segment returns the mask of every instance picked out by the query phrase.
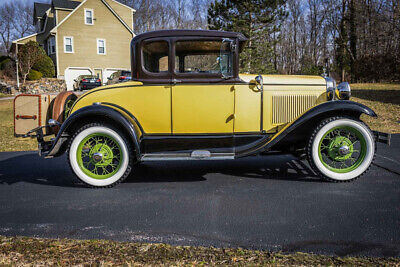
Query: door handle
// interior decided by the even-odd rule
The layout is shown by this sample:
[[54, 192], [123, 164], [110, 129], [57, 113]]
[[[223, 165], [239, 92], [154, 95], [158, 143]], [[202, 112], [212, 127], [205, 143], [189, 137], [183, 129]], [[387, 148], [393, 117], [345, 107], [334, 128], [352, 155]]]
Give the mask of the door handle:
[[182, 81], [174, 78], [173, 80], [172, 78], [172, 82], [175, 86], [177, 83], [181, 83]]
[[17, 120], [22, 119], [31, 119], [36, 120], [37, 118], [37, 116], [35, 115], [32, 116], [28, 115], [17, 115], [16, 118]]

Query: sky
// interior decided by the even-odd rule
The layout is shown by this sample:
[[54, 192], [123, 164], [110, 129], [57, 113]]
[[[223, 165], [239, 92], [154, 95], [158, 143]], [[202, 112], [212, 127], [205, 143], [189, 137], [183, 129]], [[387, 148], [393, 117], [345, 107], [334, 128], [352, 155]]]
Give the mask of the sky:
[[[47, 3], [50, 1], [48, 0], [18, 0], [25, 3], [29, 3], [33, 4], [35, 2], [42, 2]], [[0, 6], [4, 3], [6, 3], [15, 1], [17, 0], [0, 0]]]

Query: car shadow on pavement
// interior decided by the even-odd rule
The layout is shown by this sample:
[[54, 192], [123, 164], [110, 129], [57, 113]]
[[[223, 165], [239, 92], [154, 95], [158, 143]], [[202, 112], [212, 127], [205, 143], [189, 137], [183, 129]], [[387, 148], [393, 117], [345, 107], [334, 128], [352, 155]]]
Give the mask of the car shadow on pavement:
[[240, 159], [236, 160], [218, 161], [179, 161], [157, 162], [149, 162], [138, 164], [126, 182], [131, 183], [160, 182], [174, 182], [197, 181], [206, 180], [207, 174], [218, 174], [240, 178], [248, 178], [267, 179], [295, 181], [314, 182], [322, 182], [315, 175], [309, 166], [302, 161], [295, 158], [289, 155], [284, 155], [280, 156], [260, 156]]
[[[313, 182], [322, 182], [313, 173], [307, 165], [301, 161], [289, 155], [283, 156], [260, 156], [241, 159], [230, 161], [184, 161], [150, 162], [135, 165], [133, 171], [126, 181], [128, 183], [165, 182], [192, 182], [205, 181], [208, 174], [219, 174], [241, 178], [250, 178], [283, 180]], [[22, 182], [45, 185], [68, 187], [85, 187], [74, 176], [69, 167], [65, 157], [50, 159], [42, 159], [37, 154], [31, 153], [21, 154], [0, 161], [0, 184], [7, 184], [9, 185]]]

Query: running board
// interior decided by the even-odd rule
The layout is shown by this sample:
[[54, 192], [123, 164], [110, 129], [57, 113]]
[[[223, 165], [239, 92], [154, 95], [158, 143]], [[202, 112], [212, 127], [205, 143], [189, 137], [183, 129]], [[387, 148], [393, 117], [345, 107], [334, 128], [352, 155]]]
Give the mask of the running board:
[[143, 161], [158, 161], [179, 160], [233, 160], [234, 158], [234, 153], [210, 153], [209, 151], [203, 150], [197, 150], [190, 153], [158, 153], [144, 154], [141, 159]]

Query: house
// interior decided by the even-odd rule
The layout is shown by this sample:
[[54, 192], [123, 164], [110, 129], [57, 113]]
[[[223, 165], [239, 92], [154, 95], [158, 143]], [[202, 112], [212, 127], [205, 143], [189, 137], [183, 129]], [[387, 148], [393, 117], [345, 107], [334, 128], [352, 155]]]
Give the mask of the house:
[[114, 0], [52, 0], [51, 4], [34, 3], [33, 23], [36, 27], [36, 33], [13, 42], [14, 49], [17, 50], [18, 45], [22, 45], [30, 41], [37, 41], [45, 50], [56, 66], [56, 74], [59, 79], [65, 79], [68, 90], [72, 90], [74, 81], [79, 75], [90, 74], [99, 75], [104, 83], [112, 73], [118, 70], [130, 70], [130, 42], [133, 36], [133, 15], [135, 10]]

